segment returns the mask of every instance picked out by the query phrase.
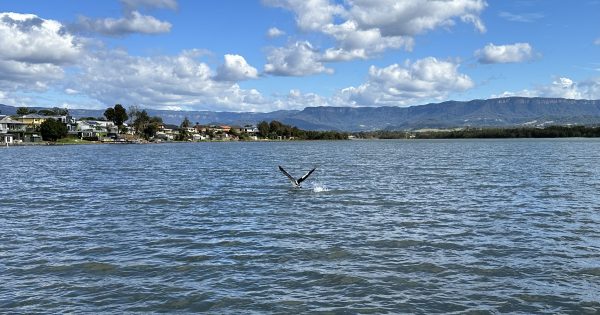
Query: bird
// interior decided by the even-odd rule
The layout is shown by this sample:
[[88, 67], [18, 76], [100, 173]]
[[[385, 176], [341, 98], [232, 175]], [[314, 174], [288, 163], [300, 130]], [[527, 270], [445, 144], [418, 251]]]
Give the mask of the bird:
[[303, 176], [297, 179], [296, 179], [287, 172], [282, 166], [278, 166], [280, 171], [289, 178], [289, 179], [293, 185], [297, 188], [301, 187], [301, 183], [309, 177], [316, 169], [316, 167], [309, 171]]

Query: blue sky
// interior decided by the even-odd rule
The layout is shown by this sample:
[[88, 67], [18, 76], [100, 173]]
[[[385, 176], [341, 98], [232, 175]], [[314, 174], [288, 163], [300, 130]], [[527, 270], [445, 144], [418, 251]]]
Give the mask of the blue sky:
[[114, 0], [96, 1], [62, 0], [47, 1], [21, 0], [0, 2], [0, 103], [17, 106], [36, 106], [101, 109], [119, 103], [128, 106], [179, 110], [268, 111], [283, 109], [301, 109], [307, 106], [409, 106], [435, 102], [509, 96], [554, 97], [600, 100], [600, 0], [565, 1], [553, 0], [417, 0], [270, 0], [254, 1]]

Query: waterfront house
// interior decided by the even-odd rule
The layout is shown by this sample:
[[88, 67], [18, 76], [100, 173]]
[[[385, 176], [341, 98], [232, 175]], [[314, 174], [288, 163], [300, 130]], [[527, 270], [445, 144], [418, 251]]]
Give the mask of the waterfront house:
[[244, 125], [246, 126], [242, 127], [241, 131], [250, 135], [254, 135], [258, 134], [259, 130], [258, 129], [255, 125]]
[[104, 137], [110, 134], [116, 134], [117, 128], [113, 122], [106, 121], [92, 120], [77, 120], [77, 126], [74, 132], [72, 132], [82, 139], [93, 140], [99, 140]]
[[15, 120], [8, 116], [0, 116], [0, 134], [12, 134], [12, 141], [17, 140], [22, 140], [26, 131], [27, 124]]
[[66, 115], [47, 116], [36, 114], [30, 114], [26, 115], [18, 116], [14, 119], [25, 124], [26, 124], [28, 131], [31, 132], [38, 130], [39, 126], [45, 121], [49, 119], [53, 119], [58, 121], [64, 124], [67, 128], [68, 132], [72, 133], [77, 129], [77, 125], [74, 118], [72, 116]]
[[1, 122], [3, 121], [2, 120], [6, 118], [8, 116], [4, 115], [0, 115], [0, 134], [6, 133], [8, 132], [8, 128], [6, 124]]
[[168, 133], [164, 131], [158, 131], [154, 137], [156, 139], [162, 140], [165, 141], [170, 141], [174, 140], [174, 136], [171, 129], [163, 129], [168, 131]]
[[209, 138], [205, 135], [204, 135], [197, 133], [192, 133], [191, 136], [193, 141], [199, 141], [208, 140]]
[[28, 127], [33, 128], [39, 127], [42, 123], [50, 117], [37, 114], [26, 114], [28, 115], [17, 116], [16, 119], [17, 120], [27, 125]]
[[49, 119], [53, 119], [58, 121], [66, 125], [74, 124], [75, 122], [74, 118], [68, 115], [48, 116], [36, 114], [29, 114], [27, 115], [17, 116], [16, 120], [24, 123], [30, 126], [36, 127], [40, 125], [45, 121]]
[[6, 133], [2, 133], [1, 135], [0, 133], [0, 144], [13, 144], [14, 142], [14, 136], [11, 134]]

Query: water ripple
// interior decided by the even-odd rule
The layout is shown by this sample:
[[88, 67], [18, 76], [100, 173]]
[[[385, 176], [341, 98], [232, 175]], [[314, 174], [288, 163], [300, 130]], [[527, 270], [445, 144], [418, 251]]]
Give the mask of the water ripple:
[[[600, 313], [600, 222], [598, 190], [600, 186], [600, 141], [584, 139], [554, 140], [394, 141], [169, 144], [141, 146], [14, 147], [3, 151], [2, 179], [10, 179], [0, 200], [0, 270], [4, 284], [0, 288], [0, 313], [105, 313], [206, 312], [218, 314], [309, 313]], [[284, 164], [291, 172], [301, 174], [316, 164], [318, 168], [304, 189], [293, 189], [275, 166]]]

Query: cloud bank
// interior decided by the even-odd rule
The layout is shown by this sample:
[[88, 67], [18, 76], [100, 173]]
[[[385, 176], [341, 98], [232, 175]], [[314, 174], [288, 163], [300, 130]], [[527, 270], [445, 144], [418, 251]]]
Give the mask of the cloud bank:
[[354, 105], [365, 106], [380, 106], [384, 105], [395, 106], [411, 105], [420, 101], [446, 98], [450, 93], [467, 91], [475, 85], [469, 76], [458, 72], [458, 64], [448, 61], [443, 61], [432, 57], [428, 57], [414, 62], [406, 61], [403, 65], [395, 64], [382, 68], [371, 66], [369, 70], [369, 76], [365, 83], [357, 87], [349, 87], [341, 91], [341, 98]]
[[303, 31], [320, 33], [335, 39], [336, 46], [327, 49], [323, 59], [329, 61], [343, 61], [372, 58], [378, 54], [387, 50], [403, 48], [410, 51], [414, 43], [414, 36], [428, 32], [441, 27], [448, 28], [454, 25], [458, 21], [472, 24], [480, 32], [485, 32], [486, 28], [479, 16], [488, 4], [482, 0], [413, 1], [379, 0], [354, 0], [345, 2], [344, 5], [334, 3], [328, 0], [263, 0], [264, 4], [289, 10], [294, 13], [297, 26]]
[[492, 97], [521, 96], [526, 97], [548, 97], [574, 99], [600, 99], [600, 77], [590, 78], [577, 82], [567, 77], [557, 77], [552, 83], [538, 86], [531, 90], [527, 90], [527, 89], [516, 92], [507, 91], [499, 95], [492, 95]]
[[68, 33], [60, 22], [44, 19], [32, 14], [0, 13], [0, 88], [6, 91], [18, 89], [25, 90], [44, 90], [49, 83], [61, 79], [64, 75], [63, 66], [73, 64], [83, 54], [83, 45], [76, 37]]

